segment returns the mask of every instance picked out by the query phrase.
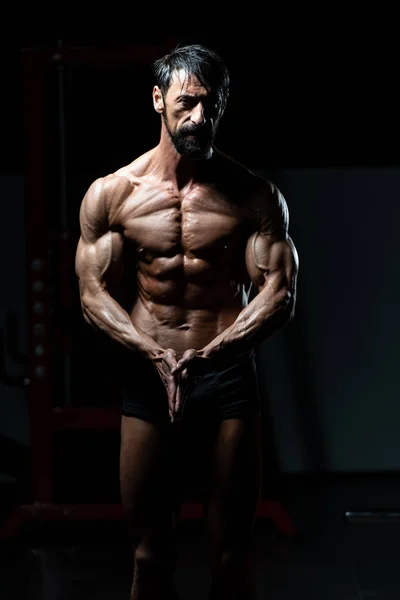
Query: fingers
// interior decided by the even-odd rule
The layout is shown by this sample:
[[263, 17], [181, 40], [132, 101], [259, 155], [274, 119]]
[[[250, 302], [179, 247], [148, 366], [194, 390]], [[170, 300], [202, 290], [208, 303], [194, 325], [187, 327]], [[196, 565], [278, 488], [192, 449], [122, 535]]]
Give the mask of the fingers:
[[162, 356], [157, 357], [154, 363], [161, 378], [167, 392], [168, 400], [168, 410], [170, 419], [173, 423], [175, 411], [176, 396], [178, 384], [176, 375], [172, 375], [172, 370], [176, 365], [176, 352], [172, 349], [167, 349]]
[[169, 368], [170, 371], [172, 372], [177, 363], [176, 362], [176, 354], [174, 350], [170, 349], [168, 349], [163, 356], [162, 359], [166, 363]]
[[176, 400], [174, 408], [174, 414], [177, 414], [180, 410], [182, 403], [183, 396], [182, 391], [182, 389], [180, 385], [177, 386], [176, 396]]
[[181, 375], [177, 369], [176, 354], [174, 350], [168, 349], [164, 357], [164, 360], [168, 368], [167, 381], [168, 402], [169, 416], [172, 424], [175, 420], [176, 416], [179, 411], [182, 404], [183, 396], [180, 383], [181, 379]]
[[174, 417], [182, 412], [186, 394], [189, 386], [189, 375], [190, 377], [188, 366], [196, 355], [196, 350], [188, 350], [170, 373], [175, 377], [176, 391], [176, 399], [174, 407], [174, 411], [170, 417], [172, 422], [175, 420]]
[[196, 350], [192, 349], [186, 350], [182, 357], [176, 364], [176, 366], [172, 369], [172, 373], [175, 374], [175, 373], [180, 371], [182, 372], [193, 359], [196, 358]]
[[173, 418], [176, 411], [177, 390], [178, 388], [174, 376], [170, 375], [168, 378], [167, 392], [168, 396], [168, 405], [170, 418], [173, 423]]
[[188, 349], [177, 363], [176, 358], [176, 352], [171, 349], [167, 349], [162, 357], [158, 357], [158, 364], [157, 368], [159, 372], [167, 392], [168, 398], [168, 409], [170, 421], [174, 423], [177, 413], [183, 408], [184, 396], [188, 387], [187, 383], [189, 376], [188, 367], [190, 363], [196, 356], [196, 350]]

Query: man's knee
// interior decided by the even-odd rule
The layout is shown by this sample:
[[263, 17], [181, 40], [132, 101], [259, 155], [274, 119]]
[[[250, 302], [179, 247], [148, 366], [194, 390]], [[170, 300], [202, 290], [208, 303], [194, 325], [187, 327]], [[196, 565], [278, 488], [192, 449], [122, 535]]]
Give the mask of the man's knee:
[[176, 563], [177, 557], [176, 549], [172, 544], [170, 548], [166, 545], [161, 546], [163, 547], [151, 547], [147, 545], [143, 545], [139, 544], [135, 551], [135, 566], [143, 574], [147, 573], [151, 574], [157, 571], [169, 571], [174, 569]]

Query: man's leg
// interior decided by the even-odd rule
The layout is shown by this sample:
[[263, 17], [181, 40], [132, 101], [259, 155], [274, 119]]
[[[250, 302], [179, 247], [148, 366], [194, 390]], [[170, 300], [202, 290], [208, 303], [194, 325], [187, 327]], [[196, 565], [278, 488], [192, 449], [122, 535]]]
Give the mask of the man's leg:
[[259, 415], [254, 414], [243, 418], [226, 419], [221, 422], [217, 435], [212, 466], [211, 486], [208, 501], [205, 507], [208, 539], [210, 551], [210, 562], [213, 578], [209, 600], [255, 600], [256, 594], [249, 559], [249, 548], [250, 536], [254, 523], [260, 487]]
[[173, 527], [173, 506], [168, 493], [172, 485], [168, 478], [168, 460], [169, 440], [166, 432], [154, 424], [132, 417], [122, 416], [121, 431], [120, 474], [121, 500], [128, 520], [134, 550], [133, 581], [130, 600], [176, 600], [178, 597], [173, 585], [173, 574], [176, 557], [176, 546]]

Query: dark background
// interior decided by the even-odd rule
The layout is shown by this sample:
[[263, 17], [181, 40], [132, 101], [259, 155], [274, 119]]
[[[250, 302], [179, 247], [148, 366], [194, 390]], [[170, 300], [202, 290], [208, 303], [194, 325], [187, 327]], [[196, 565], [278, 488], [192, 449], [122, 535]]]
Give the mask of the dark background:
[[[40, 394], [34, 400], [24, 381], [34, 357], [28, 357], [30, 262], [33, 256], [27, 240], [27, 143], [40, 146], [42, 135], [28, 136], [23, 110], [28, 96], [22, 85], [22, 48], [56, 48], [60, 38], [65, 46], [108, 49], [140, 43], [168, 45], [167, 38], [212, 45], [226, 61], [232, 76], [231, 94], [217, 142], [219, 147], [276, 183], [285, 195], [290, 211], [290, 233], [301, 256], [296, 317], [288, 326], [261, 345], [258, 355], [262, 388], [264, 437], [263, 456], [264, 498], [278, 501], [297, 527], [297, 541], [283, 539], [259, 520], [260, 584], [268, 597], [347, 598], [399, 598], [398, 545], [400, 446], [400, 390], [398, 373], [400, 356], [399, 282], [400, 158], [399, 154], [398, 19], [383, 3], [356, 6], [325, 3], [308, 7], [303, 4], [155, 5], [98, 5], [85, 16], [85, 6], [49, 5], [44, 8], [19, 4], [2, 8], [0, 47], [0, 262], [0, 526], [11, 522], [12, 508], [38, 501], [34, 491], [47, 477], [47, 453], [32, 482], [32, 452], [50, 441], [45, 419], [37, 425], [34, 445], [29, 410], [35, 401], [40, 409]], [[93, 178], [133, 159], [137, 154], [158, 142], [159, 118], [152, 110], [150, 72], [135, 70], [65, 68], [66, 186], [70, 258], [60, 270], [59, 253], [61, 224], [56, 86], [54, 68], [48, 73], [46, 101], [46, 198], [45, 241], [53, 270], [46, 284], [52, 312], [52, 330], [71, 342], [69, 357], [56, 335], [47, 349], [57, 384], [52, 389], [52, 403], [62, 405], [66, 398], [79, 405], [83, 392], [91, 405], [115, 403], [110, 389], [105, 348], [93, 340], [80, 315], [72, 262], [77, 233], [77, 211], [84, 191]], [[91, 511], [118, 501], [118, 431], [92, 428], [59, 432], [52, 440], [51, 493], [33, 507], [32, 552], [17, 552], [7, 538], [1, 549], [0, 571], [1, 589], [10, 590], [10, 597], [34, 597], [36, 588], [59, 597], [117, 596], [123, 582], [130, 588], [131, 556], [124, 548], [123, 535], [107, 551], [108, 539], [114, 540], [115, 523], [99, 520], [75, 527], [67, 514], [58, 522], [38, 525], [44, 502], [89, 503]], [[193, 599], [202, 595], [201, 565], [184, 561], [181, 581], [189, 577]], [[197, 556], [195, 536], [181, 556]], [[353, 519], [343, 519], [345, 511], [356, 509]], [[215, 23], [220, 8], [224, 22]], [[74, 27], [65, 27], [69, 16]]]
[[[21, 49], [25, 47], [56, 47], [59, 40], [66, 46], [109, 48], [143, 43], [174, 47], [174, 43], [200, 42], [208, 44], [221, 54], [231, 72], [231, 95], [225, 118], [220, 130], [219, 145], [237, 157], [262, 168], [266, 164], [277, 167], [362, 166], [382, 166], [397, 165], [400, 159], [397, 140], [399, 133], [398, 116], [397, 53], [395, 39], [392, 32], [370, 22], [367, 28], [348, 23], [344, 14], [339, 27], [326, 22], [318, 28], [318, 16], [314, 26], [299, 24], [299, 28], [285, 28], [280, 21], [267, 26], [264, 35], [244, 29], [241, 33], [224, 28], [213, 35], [164, 35], [138, 32], [128, 35], [105, 34], [65, 35], [35, 35], [32, 28], [30, 34], [3, 36], [1, 49], [2, 87], [2, 126], [1, 163], [3, 172], [20, 172], [24, 156], [24, 128], [22, 114]], [[105, 83], [102, 91], [109, 95], [108, 113], [117, 116], [116, 110], [121, 101], [121, 93], [147, 97], [142, 88], [136, 89], [134, 72], [131, 80], [121, 82], [122, 88], [113, 96]], [[133, 127], [149, 128], [154, 117], [143, 122], [133, 116]], [[105, 123], [107, 114], [99, 116], [99, 123]], [[82, 97], [82, 103], [90, 99]], [[390, 25], [388, 16], [386, 27]]]
[[[330, 30], [326, 25], [288, 32], [282, 22], [266, 27], [265, 35], [221, 31], [213, 35], [163, 35], [137, 32], [133, 35], [15, 35], [3, 38], [1, 49], [1, 111], [0, 178], [2, 183], [4, 286], [2, 313], [5, 323], [9, 309], [17, 313], [19, 345], [26, 357], [26, 265], [24, 253], [24, 190], [27, 132], [24, 120], [23, 48], [56, 48], [60, 39], [63, 46], [105, 49], [143, 44], [158, 45], [163, 53], [178, 43], [206, 43], [220, 53], [231, 73], [231, 93], [216, 146], [276, 182], [286, 196], [291, 214], [291, 232], [301, 259], [297, 318], [261, 348], [260, 363], [265, 390], [265, 421], [268, 434], [266, 476], [276, 469], [286, 473], [398, 471], [400, 454], [396, 439], [400, 419], [396, 365], [399, 357], [396, 312], [398, 255], [397, 226], [399, 214], [400, 162], [396, 47], [391, 34], [356, 28]], [[152, 81], [150, 65], [139, 70], [129, 67], [65, 68], [65, 98], [68, 217], [73, 252], [77, 236], [77, 211], [84, 192], [94, 178], [125, 164], [158, 142], [159, 119], [151, 107]], [[26, 373], [25, 363], [14, 364], [15, 354], [6, 358], [7, 369], [15, 372], [15, 385], [7, 382], [1, 389], [2, 462], [0, 469], [8, 477], [28, 482], [30, 432], [24, 386], [19, 384]], [[107, 403], [106, 374], [99, 365], [101, 346], [92, 345], [92, 334], [83, 326], [71, 261], [68, 272], [73, 293], [73, 311], [55, 316], [75, 336], [75, 374], [70, 389], [91, 389], [90, 404]], [[58, 162], [56, 70], [49, 72], [46, 95], [48, 174], [49, 249], [56, 242], [61, 230], [57, 198], [59, 181]], [[60, 465], [69, 478], [59, 484], [65, 500], [81, 492], [73, 487], [77, 470], [102, 459], [87, 451], [87, 438], [82, 431], [68, 441], [64, 433], [56, 442]], [[116, 452], [116, 439], [106, 442], [100, 438], [93, 448], [102, 449], [105, 462], [109, 448]], [[62, 357], [57, 349], [52, 355], [55, 372], [63, 373]], [[65, 383], [60, 374], [57, 389], [56, 404], [64, 393]], [[67, 467], [71, 448], [83, 459]], [[59, 279], [51, 280], [56, 298], [60, 296]], [[97, 475], [88, 483], [95, 498]], [[110, 478], [118, 473], [110, 466]]]

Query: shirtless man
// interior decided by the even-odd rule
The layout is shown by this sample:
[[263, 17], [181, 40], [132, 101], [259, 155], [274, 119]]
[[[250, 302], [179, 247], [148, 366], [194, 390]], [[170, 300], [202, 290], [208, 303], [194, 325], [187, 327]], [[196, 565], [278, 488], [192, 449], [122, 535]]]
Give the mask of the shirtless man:
[[[155, 62], [154, 110], [161, 116], [161, 133], [158, 145], [118, 171], [92, 182], [83, 200], [80, 215], [81, 236], [76, 253], [76, 271], [79, 281], [83, 316], [92, 325], [112, 338], [125, 353], [122, 405], [120, 468], [121, 496], [133, 536], [134, 556], [132, 600], [177, 599], [172, 577], [176, 558], [174, 539], [174, 514], [182, 497], [183, 484], [191, 473], [204, 482], [204, 508], [212, 581], [209, 599], [250, 600], [256, 598], [248, 557], [249, 542], [260, 488], [259, 411], [253, 347], [290, 321], [294, 313], [298, 264], [297, 252], [288, 232], [288, 208], [278, 188], [216, 149], [213, 141], [228, 98], [229, 71], [216, 53], [198, 44], [179, 48]], [[123, 307], [112, 292], [122, 267], [135, 283], [136, 293], [129, 307]], [[250, 302], [249, 292], [252, 283], [257, 293]]]

